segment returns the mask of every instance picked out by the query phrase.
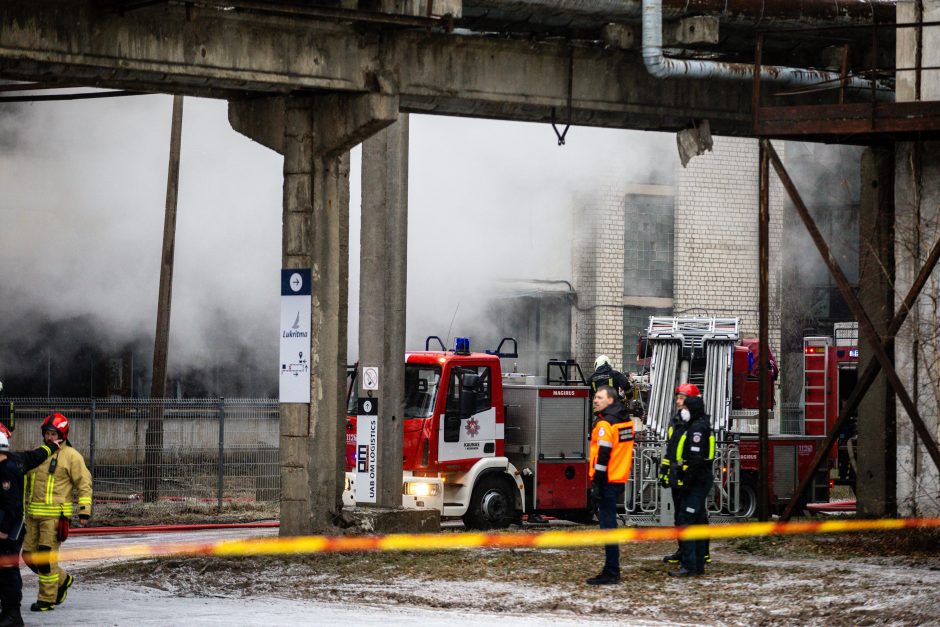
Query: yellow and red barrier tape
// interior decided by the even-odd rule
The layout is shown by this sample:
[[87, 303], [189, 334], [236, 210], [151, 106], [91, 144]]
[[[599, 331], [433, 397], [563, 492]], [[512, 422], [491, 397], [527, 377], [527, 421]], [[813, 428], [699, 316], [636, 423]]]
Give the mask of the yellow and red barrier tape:
[[[125, 544], [59, 550], [57, 561], [89, 561], [120, 558], [126, 559], [165, 556], [206, 556], [227, 557], [377, 551], [430, 551], [490, 548], [569, 548], [640, 542], [734, 538], [786, 535], [859, 532], [940, 527], [940, 518], [915, 519], [836, 520], [778, 523], [744, 523], [674, 527], [598, 529], [575, 529], [526, 533], [485, 533], [481, 532], [377, 535], [373, 536], [309, 536], [262, 538], [216, 541]], [[34, 563], [48, 561], [49, 554], [32, 554]], [[0, 558], [0, 566], [10, 565], [16, 556]]]

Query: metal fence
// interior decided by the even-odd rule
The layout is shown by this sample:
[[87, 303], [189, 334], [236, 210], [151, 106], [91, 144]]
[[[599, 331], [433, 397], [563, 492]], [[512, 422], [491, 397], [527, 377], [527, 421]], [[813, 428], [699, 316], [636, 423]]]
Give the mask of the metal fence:
[[[127, 399], [119, 400], [76, 398], [11, 398], [0, 401], [0, 419], [15, 426], [12, 444], [16, 451], [33, 448], [41, 444], [40, 425], [46, 415], [59, 411], [69, 419], [71, 443], [84, 457], [94, 479], [94, 502], [99, 505], [124, 506], [144, 501], [146, 476], [156, 477], [148, 501], [168, 509], [188, 507], [222, 510], [224, 505], [242, 503], [277, 504], [280, 495], [278, 454], [279, 436], [279, 408], [277, 399]], [[146, 436], [152, 417], [162, 415], [163, 442], [157, 466], [148, 466]]]
[[781, 435], [802, 435], [804, 432], [804, 406], [800, 403], [789, 403], [779, 403], [778, 414], [780, 416], [779, 431]]

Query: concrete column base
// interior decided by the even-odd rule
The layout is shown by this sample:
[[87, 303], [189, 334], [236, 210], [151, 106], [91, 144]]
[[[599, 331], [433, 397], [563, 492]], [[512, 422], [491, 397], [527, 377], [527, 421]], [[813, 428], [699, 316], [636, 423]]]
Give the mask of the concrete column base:
[[439, 510], [429, 509], [407, 509], [361, 508], [357, 507], [344, 509], [338, 517], [337, 524], [342, 527], [351, 531], [372, 534], [409, 533], [435, 533], [441, 530], [441, 518]]

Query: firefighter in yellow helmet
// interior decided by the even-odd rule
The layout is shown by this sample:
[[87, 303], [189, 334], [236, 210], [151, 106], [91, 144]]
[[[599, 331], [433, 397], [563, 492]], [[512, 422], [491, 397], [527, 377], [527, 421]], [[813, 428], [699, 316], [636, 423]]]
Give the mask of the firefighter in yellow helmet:
[[[55, 557], [60, 545], [67, 537], [71, 516], [77, 511], [80, 526], [86, 525], [91, 513], [92, 493], [92, 479], [81, 454], [73, 448], [68, 440], [69, 424], [65, 416], [56, 413], [46, 417], [42, 424], [42, 433], [45, 441], [59, 443], [60, 447], [48, 460], [27, 475], [26, 533], [23, 550], [23, 558], [28, 567], [38, 574], [39, 582], [38, 600], [29, 607], [33, 611], [50, 611], [63, 602], [74, 579], [60, 568]], [[73, 491], [77, 492], [77, 503], [72, 503]]]
[[[626, 408], [618, 399], [617, 391], [609, 386], [602, 386], [597, 391], [592, 402], [595, 414], [590, 443], [589, 473], [598, 501], [598, 518], [601, 529], [613, 529], [617, 527], [617, 504], [622, 501], [625, 484], [630, 475], [634, 440], [634, 424]], [[590, 585], [601, 585], [614, 584], [620, 582], [619, 544], [605, 545], [605, 564], [600, 574], [585, 581]]]

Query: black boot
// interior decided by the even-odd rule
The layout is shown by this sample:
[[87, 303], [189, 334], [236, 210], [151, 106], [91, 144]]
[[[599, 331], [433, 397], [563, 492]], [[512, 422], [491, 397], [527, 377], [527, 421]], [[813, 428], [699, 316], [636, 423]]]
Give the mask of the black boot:
[[37, 601], [30, 606], [30, 610], [36, 612], [51, 611], [55, 609], [55, 603], [51, 602], [41, 601]]
[[68, 591], [68, 589], [72, 586], [74, 579], [72, 575], [67, 575], [65, 580], [58, 588], [57, 592], [56, 605], [63, 603], [66, 599]]
[[620, 581], [620, 575], [609, 574], [603, 572], [596, 576], [588, 579], [585, 582], [589, 585], [609, 585], [618, 584]]
[[680, 567], [679, 569], [668, 572], [669, 576], [680, 577], [690, 577], [697, 576], [704, 573], [700, 573], [694, 570], [689, 570], [684, 567]]
[[24, 623], [20, 612], [20, 608], [18, 606], [14, 608], [4, 609], [2, 614], [0, 614], [0, 627], [23, 627]]
[[667, 556], [663, 557], [663, 563], [676, 564], [680, 563], [681, 554], [678, 548], [674, 553]]

